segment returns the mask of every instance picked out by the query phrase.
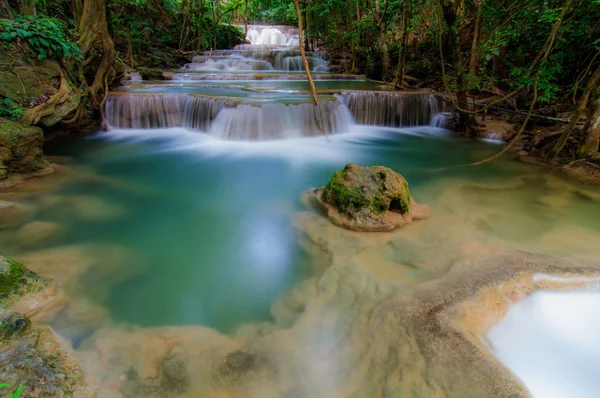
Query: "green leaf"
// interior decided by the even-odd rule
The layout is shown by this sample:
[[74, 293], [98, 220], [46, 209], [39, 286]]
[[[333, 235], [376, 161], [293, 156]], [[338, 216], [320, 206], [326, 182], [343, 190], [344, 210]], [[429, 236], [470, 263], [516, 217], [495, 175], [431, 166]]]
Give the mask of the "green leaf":
[[10, 397], [11, 398], [20, 398], [23, 389], [23, 385], [21, 384], [20, 383], [17, 389]]
[[11, 386], [9, 385], [11, 384], [6, 383], [2, 383], [1, 385], [0, 383], [0, 389], [6, 388]]

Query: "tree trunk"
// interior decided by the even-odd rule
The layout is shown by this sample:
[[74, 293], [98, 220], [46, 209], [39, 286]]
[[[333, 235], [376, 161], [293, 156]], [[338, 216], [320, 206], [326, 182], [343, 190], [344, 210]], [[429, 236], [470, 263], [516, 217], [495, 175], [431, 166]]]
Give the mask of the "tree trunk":
[[457, 24], [457, 18], [455, 5], [453, 1], [449, 0], [441, 0], [440, 3], [442, 7], [443, 15], [448, 28], [448, 40], [452, 55], [452, 63], [456, 78], [457, 89], [456, 96], [459, 109], [457, 111], [459, 115], [458, 130], [469, 135], [472, 126], [474, 122], [474, 118], [468, 109], [468, 101], [466, 85], [464, 73], [464, 65], [461, 47], [459, 30]]
[[113, 64], [114, 64], [115, 54], [114, 43], [108, 32], [108, 27], [106, 17], [106, 5], [105, 0], [85, 0], [79, 27], [80, 38], [79, 43], [84, 58], [97, 54], [101, 54], [101, 58], [92, 83], [88, 88], [90, 103], [93, 109], [98, 110], [102, 113], [102, 108], [105, 98], [108, 93], [108, 87], [116, 75]]
[[304, 41], [305, 51], [311, 51], [310, 42], [310, 18], [308, 10], [308, 4], [307, 2], [304, 10], [305, 30], [306, 34], [304, 36]]
[[402, 19], [403, 27], [401, 41], [401, 49], [399, 57], [398, 70], [398, 81], [401, 87], [405, 87], [405, 67], [407, 50], [408, 40], [408, 0], [404, 0], [403, 7], [403, 12]]
[[552, 149], [549, 153], [549, 156], [553, 159], [560, 153], [571, 135], [585, 109], [591, 94], [598, 86], [600, 82], [600, 65], [591, 77], [582, 94], [576, 108], [574, 115], [573, 115], [569, 124], [565, 129]]
[[131, 30], [130, 23], [128, 23], [126, 32], [127, 36], [127, 45], [128, 43], [127, 50], [127, 56], [129, 64], [132, 68], [135, 67], [135, 62], [133, 56], [133, 49], [131, 35]]
[[245, 0], [244, 20], [245, 26], [245, 37], [247, 37], [248, 31], [248, 21], [249, 15], [248, 4], [248, 0]]
[[293, 0], [297, 16], [298, 21], [299, 39], [301, 55], [303, 64], [311, 92], [313, 101], [316, 106], [318, 102], [315, 85], [313, 80], [308, 62], [306, 58], [304, 47], [302, 46], [303, 38], [303, 34], [302, 17], [299, 5], [299, 0]]
[[481, 30], [481, 23], [483, 8], [483, 4], [484, 0], [479, 0], [479, 2], [473, 35], [469, 64], [469, 74], [475, 76], [476, 72], [478, 56], [478, 43]]
[[582, 131], [582, 137], [577, 152], [578, 158], [586, 158], [594, 156], [598, 151], [600, 143], [600, 90], [598, 90], [596, 97], [589, 109], [587, 122]]
[[180, 31], [179, 48], [180, 52], [185, 50], [185, 39], [186, 29], [188, 21], [189, 16], [190, 12], [186, 13], [185, 12], [189, 5], [189, 1], [187, 0], [183, 0], [181, 4], [181, 13], [184, 14], [183, 22]]
[[30, 15], [36, 15], [36, 11], [35, 2], [34, 0], [20, 0], [20, 12], [21, 14]]
[[501, 79], [506, 78], [506, 64], [507, 46], [504, 45], [499, 48], [499, 54], [495, 56], [492, 61], [492, 75], [496, 78]]
[[75, 20], [75, 26], [79, 26], [79, 22], [81, 18], [82, 10], [83, 7], [82, 0], [73, 0], [71, 3], [71, 10]]

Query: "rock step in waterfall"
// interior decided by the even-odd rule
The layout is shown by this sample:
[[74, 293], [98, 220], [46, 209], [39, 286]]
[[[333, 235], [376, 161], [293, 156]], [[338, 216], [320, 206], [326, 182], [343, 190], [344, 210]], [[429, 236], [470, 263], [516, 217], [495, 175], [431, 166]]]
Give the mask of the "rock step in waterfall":
[[445, 104], [430, 93], [384, 91], [390, 89], [351, 75], [328, 74], [328, 61], [317, 52], [307, 52], [309, 65], [318, 81], [319, 103], [316, 107], [311, 102], [307, 86], [301, 80], [305, 80], [298, 39], [298, 30], [294, 27], [257, 25], [248, 25], [247, 35], [249, 44], [238, 45], [234, 49], [209, 51], [196, 56], [173, 75], [170, 83], [133, 81], [125, 84], [121, 91], [110, 93], [105, 106], [105, 115], [110, 127], [118, 129], [154, 129], [182, 127], [207, 133], [217, 138], [233, 140], [266, 140], [348, 132], [354, 124], [394, 127], [417, 126], [443, 126]]

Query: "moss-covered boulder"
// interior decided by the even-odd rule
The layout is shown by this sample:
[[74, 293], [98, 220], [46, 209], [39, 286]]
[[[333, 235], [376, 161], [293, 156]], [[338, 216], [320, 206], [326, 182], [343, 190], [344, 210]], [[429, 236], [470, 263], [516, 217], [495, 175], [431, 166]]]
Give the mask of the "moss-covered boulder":
[[27, 317], [19, 313], [8, 313], [0, 317], [0, 379], [11, 386], [2, 392], [11, 392], [22, 386], [21, 397], [60, 397], [73, 396], [86, 397], [95, 396], [94, 392], [86, 389], [83, 375], [77, 363], [68, 353], [68, 349], [49, 327], [43, 326], [33, 326]]
[[43, 133], [41, 129], [33, 126], [27, 127], [18, 122], [14, 122], [0, 119], [0, 180], [7, 178], [10, 173], [35, 174], [46, 170], [50, 170], [50, 164], [44, 159], [42, 150], [44, 139]]
[[162, 71], [158, 69], [148, 68], [139, 68], [138, 71], [141, 76], [143, 80], [164, 80], [165, 78]]
[[426, 206], [420, 206], [415, 203], [411, 196], [407, 181], [399, 174], [388, 168], [382, 166], [364, 167], [351, 163], [343, 169], [337, 171], [325, 187], [314, 190], [308, 195], [312, 197], [311, 203], [315, 203], [326, 212], [330, 220], [336, 225], [353, 230], [362, 231], [387, 231], [404, 226], [413, 220], [429, 216], [431, 210]]
[[49, 278], [39, 275], [17, 262], [0, 256], [0, 315], [6, 314], [12, 312], [21, 312], [28, 316], [41, 321], [49, 321], [66, 305], [66, 300], [55, 281]]

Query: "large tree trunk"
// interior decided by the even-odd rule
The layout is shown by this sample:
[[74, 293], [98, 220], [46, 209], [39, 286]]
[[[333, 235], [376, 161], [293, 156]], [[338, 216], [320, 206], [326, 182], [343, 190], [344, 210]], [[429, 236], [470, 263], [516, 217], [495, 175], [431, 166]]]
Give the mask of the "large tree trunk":
[[549, 154], [550, 158], [555, 158], [562, 150], [572, 133], [585, 109], [591, 94], [600, 84], [600, 65], [591, 77], [582, 94], [569, 124], [565, 129]]
[[310, 67], [306, 58], [304, 47], [302, 44], [303, 42], [303, 37], [302, 14], [299, 5], [299, 0], [293, 0], [297, 16], [298, 21], [299, 39], [301, 55], [303, 64], [308, 81], [312, 96], [313, 101], [316, 106], [318, 102], [315, 85], [311, 74]]
[[469, 74], [474, 76], [476, 73], [477, 64], [478, 56], [478, 43], [481, 30], [481, 24], [483, 8], [483, 4], [484, 0], [479, 0], [479, 2], [473, 35], [469, 64]]
[[108, 27], [106, 17], [106, 5], [105, 0], [85, 0], [79, 27], [80, 39], [79, 44], [87, 64], [95, 57], [100, 56], [101, 58], [92, 83], [88, 88], [90, 103], [93, 109], [98, 110], [102, 113], [102, 108], [105, 98], [108, 93], [108, 87], [115, 76], [114, 64], [115, 54], [114, 43], [108, 32]]
[[578, 149], [577, 154], [579, 158], [587, 158], [595, 155], [598, 151], [600, 143], [600, 90], [597, 91], [596, 97], [589, 109], [587, 122], [582, 131], [582, 135]]
[[460, 37], [457, 21], [456, 4], [451, 0], [440, 0], [444, 18], [448, 28], [448, 40], [452, 55], [452, 62], [453, 68], [456, 78], [457, 91], [456, 93], [458, 109], [457, 111], [459, 115], [458, 130], [468, 135], [474, 122], [474, 119], [468, 108], [467, 88], [464, 73], [464, 62], [461, 48]]

